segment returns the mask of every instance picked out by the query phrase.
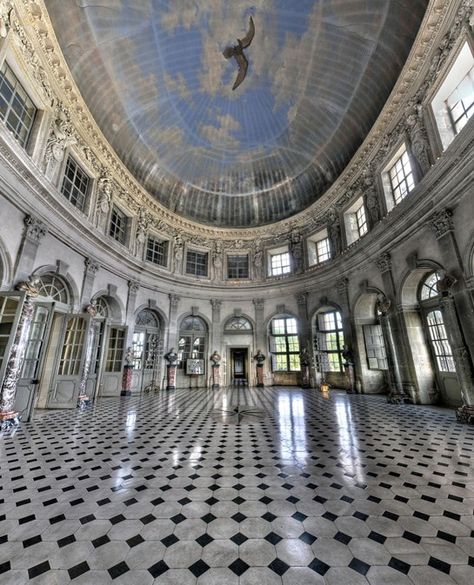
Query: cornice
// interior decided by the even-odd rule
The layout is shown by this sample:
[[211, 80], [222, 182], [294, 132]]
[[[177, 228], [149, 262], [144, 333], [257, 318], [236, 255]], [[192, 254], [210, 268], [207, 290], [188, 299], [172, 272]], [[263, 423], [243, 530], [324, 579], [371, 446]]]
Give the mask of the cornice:
[[59, 100], [72, 113], [75, 129], [80, 139], [82, 148], [92, 152], [97, 161], [97, 166], [110, 175], [119, 187], [118, 197], [132, 209], [137, 210], [145, 208], [152, 216], [152, 226], [172, 236], [180, 235], [187, 241], [211, 245], [213, 240], [221, 239], [224, 248], [234, 249], [236, 240], [250, 247], [252, 241], [258, 239], [263, 246], [289, 237], [290, 233], [297, 230], [305, 234], [315, 231], [326, 223], [328, 210], [332, 207], [343, 207], [350, 198], [352, 186], [379, 150], [384, 140], [403, 118], [408, 104], [422, 85], [429, 64], [448, 29], [453, 24], [459, 27], [454, 18], [460, 8], [469, 9], [471, 0], [431, 0], [419, 32], [403, 70], [393, 91], [374, 126], [350, 163], [328, 191], [307, 209], [291, 218], [261, 228], [231, 229], [216, 228], [190, 221], [170, 211], [149, 195], [134, 178], [111, 148], [89, 111], [79, 92], [61, 51], [43, 0], [15, 0], [14, 32], [18, 36], [31, 42], [29, 61], [48, 96], [51, 91], [54, 100]]

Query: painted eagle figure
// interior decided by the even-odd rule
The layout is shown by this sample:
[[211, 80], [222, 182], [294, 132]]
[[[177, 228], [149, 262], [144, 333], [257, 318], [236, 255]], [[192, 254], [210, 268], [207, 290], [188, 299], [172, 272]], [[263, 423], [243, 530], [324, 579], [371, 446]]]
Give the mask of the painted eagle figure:
[[248, 61], [244, 53], [244, 49], [248, 48], [251, 44], [255, 34], [255, 25], [252, 17], [249, 18], [249, 29], [245, 37], [241, 39], [238, 39], [238, 45], [226, 47], [222, 54], [226, 59], [235, 58], [239, 68], [237, 77], [231, 90], [236, 90], [244, 80], [246, 76], [248, 68]]

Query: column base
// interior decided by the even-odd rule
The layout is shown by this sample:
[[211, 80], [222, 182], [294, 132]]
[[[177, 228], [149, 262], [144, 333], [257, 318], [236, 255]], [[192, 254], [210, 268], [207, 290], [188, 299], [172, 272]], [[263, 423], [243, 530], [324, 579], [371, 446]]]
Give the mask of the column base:
[[6, 413], [0, 413], [0, 431], [4, 431], [16, 426], [19, 426], [20, 422], [20, 416], [18, 412], [10, 412]]
[[456, 410], [456, 418], [458, 422], [465, 424], [474, 424], [474, 406], [463, 405]]
[[220, 385], [218, 384], [212, 384], [211, 388], [212, 390], [216, 390], [220, 389]]
[[176, 386], [166, 386], [166, 390], [176, 390]]
[[262, 383], [257, 383], [256, 387], [259, 388], [263, 388], [264, 386], [264, 384]]
[[120, 396], [131, 396], [132, 392], [129, 390], [122, 390]]
[[78, 398], [77, 407], [81, 409], [83, 409], [90, 405], [91, 403], [90, 397], [89, 396], [84, 394], [85, 395], [80, 395]]

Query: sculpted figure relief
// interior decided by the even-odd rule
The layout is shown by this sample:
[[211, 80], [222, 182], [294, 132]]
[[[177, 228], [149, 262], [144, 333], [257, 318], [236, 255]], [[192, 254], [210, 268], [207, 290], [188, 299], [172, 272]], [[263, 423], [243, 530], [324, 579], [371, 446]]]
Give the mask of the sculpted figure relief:
[[7, 36], [10, 25], [10, 21], [11, 13], [13, 9], [13, 2], [10, 0], [0, 0], [0, 37], [4, 38]]
[[428, 171], [431, 165], [430, 158], [430, 149], [423, 121], [423, 113], [421, 104], [417, 104], [407, 119], [407, 125], [411, 141], [412, 153], [416, 160], [423, 175]]
[[46, 152], [45, 159], [47, 164], [52, 161], [61, 162], [64, 158], [65, 150], [78, 142], [74, 135], [74, 128], [70, 120], [69, 113], [60, 103], [57, 108], [57, 115], [52, 125], [46, 148]]

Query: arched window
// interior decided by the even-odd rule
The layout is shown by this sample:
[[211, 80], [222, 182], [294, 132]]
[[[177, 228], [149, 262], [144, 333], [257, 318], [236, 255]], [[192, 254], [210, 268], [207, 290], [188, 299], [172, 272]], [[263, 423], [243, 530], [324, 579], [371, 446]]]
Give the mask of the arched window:
[[96, 312], [96, 318], [99, 319], [105, 319], [109, 317], [110, 311], [108, 303], [106, 299], [102, 296], [98, 298], [97, 297], [95, 306]]
[[244, 317], [238, 316], [240, 317], [234, 316], [227, 320], [225, 324], [224, 331], [229, 333], [233, 333], [246, 332], [252, 331], [252, 325], [250, 321]]
[[207, 326], [202, 318], [195, 316], [189, 316], [183, 320], [180, 328], [178, 346], [178, 367], [183, 368], [187, 359], [204, 359], [206, 351], [207, 339]]
[[431, 349], [435, 360], [436, 366], [440, 372], [455, 372], [456, 370], [451, 347], [447, 335], [442, 312], [437, 307], [437, 302], [441, 296], [436, 283], [442, 278], [439, 272], [435, 272], [427, 276], [422, 283], [419, 290], [419, 300], [421, 309], [426, 322]]
[[321, 310], [316, 316], [314, 338], [314, 345], [316, 353], [320, 361], [320, 370], [324, 372], [343, 372], [343, 362], [342, 353], [344, 342], [344, 336], [341, 313], [338, 310]]
[[68, 304], [69, 302], [69, 292], [63, 280], [55, 274], [45, 274], [36, 277], [36, 286], [39, 296], [47, 298], [53, 301]]
[[272, 357], [272, 370], [276, 372], [300, 371], [300, 347], [299, 343], [297, 322], [296, 318], [289, 316], [279, 316], [272, 319], [270, 326], [270, 350]]

